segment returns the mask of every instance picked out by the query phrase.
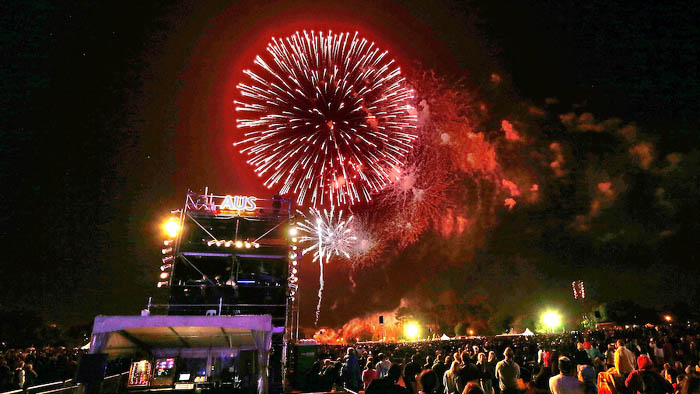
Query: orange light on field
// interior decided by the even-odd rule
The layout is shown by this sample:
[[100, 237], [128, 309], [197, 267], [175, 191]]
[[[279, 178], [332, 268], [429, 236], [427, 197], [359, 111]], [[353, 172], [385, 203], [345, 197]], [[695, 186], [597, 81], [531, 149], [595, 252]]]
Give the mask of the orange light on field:
[[672, 319], [673, 318], [669, 315], [665, 315], [664, 318], [667, 322], [670, 322]]
[[474, 330], [470, 329], [469, 331], [468, 329], [468, 334], [471, 336], [475, 335], [474, 334]]
[[172, 217], [168, 219], [163, 223], [163, 231], [172, 239], [176, 238], [180, 230], [180, 228], [179, 219]]

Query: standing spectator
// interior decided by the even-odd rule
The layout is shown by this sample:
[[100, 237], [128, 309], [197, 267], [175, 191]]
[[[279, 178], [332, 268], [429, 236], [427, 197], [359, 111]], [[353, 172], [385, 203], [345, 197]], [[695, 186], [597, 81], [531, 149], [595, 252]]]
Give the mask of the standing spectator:
[[457, 388], [457, 374], [459, 370], [460, 366], [460, 361], [454, 360], [449, 370], [446, 371], [443, 377], [443, 385], [445, 394], [453, 394], [458, 393]]
[[416, 393], [416, 377], [421, 371], [421, 367], [417, 361], [418, 355], [414, 353], [411, 357], [411, 361], [407, 363], [404, 368], [404, 381], [407, 387], [411, 392]]
[[517, 394], [518, 387], [517, 380], [520, 376], [520, 367], [513, 359], [513, 348], [507, 347], [504, 352], [505, 359], [497, 363], [495, 370], [495, 375], [499, 381], [499, 387], [502, 394]]
[[38, 376], [37, 372], [33, 369], [33, 364], [29, 363], [27, 363], [24, 368], [25, 376], [25, 380], [23, 388], [25, 389], [29, 387], [33, 386], [37, 384]]
[[441, 357], [436, 358], [436, 361], [432, 368], [435, 373], [437, 377], [437, 392], [441, 394], [444, 393], [443, 377], [448, 368], [451, 364], [451, 356], [444, 356], [444, 363]]
[[558, 360], [558, 364], [559, 374], [550, 378], [549, 383], [550, 390], [552, 394], [584, 394], [583, 385], [579, 380], [571, 375], [573, 369], [573, 365], [571, 361], [568, 357], [562, 356]]
[[436, 393], [437, 382], [438, 380], [437, 376], [433, 370], [429, 369], [424, 369], [419, 375], [417, 381], [419, 390], [417, 394], [432, 394]]
[[373, 361], [371, 358], [366, 364], [366, 368], [362, 373], [362, 377], [363, 387], [365, 391], [373, 380], [378, 378], [378, 374], [376, 369], [374, 369]]
[[635, 369], [635, 360], [634, 353], [625, 347], [623, 340], [617, 340], [617, 348], [615, 352], [614, 359], [615, 367], [621, 376], [626, 379], [629, 374]]
[[10, 389], [12, 375], [12, 371], [8, 364], [7, 360], [3, 359], [0, 362], [0, 391], [6, 391]]
[[366, 394], [408, 394], [409, 392], [407, 389], [397, 384], [397, 383], [401, 377], [401, 367], [397, 364], [391, 364], [385, 377], [376, 379], [372, 381], [366, 391]]
[[577, 345], [577, 349], [574, 355], [574, 363], [577, 365], [589, 365], [590, 363], [590, 359], [587, 352], [586, 352], [584, 343], [578, 341]]
[[491, 378], [493, 391], [499, 393], [500, 393], [500, 389], [498, 385], [498, 381], [495, 375], [495, 370], [497, 363], [496, 354], [495, 356], [495, 351], [491, 350], [488, 355], [487, 363], [486, 367], [488, 372], [487, 373], [490, 378]]
[[385, 377], [387, 375], [388, 371], [392, 364], [390, 360], [388, 359], [389, 357], [383, 353], [379, 353], [378, 356], [379, 361], [376, 365], [376, 369], [378, 374], [378, 377], [381, 378]]
[[611, 368], [615, 366], [615, 349], [613, 343], [609, 344], [605, 353], [605, 361], [607, 368]]
[[13, 380], [13, 384], [12, 385], [14, 389], [24, 389], [25, 379], [24, 362], [22, 361], [18, 361], [17, 366], [14, 372]]
[[491, 372], [487, 366], [486, 355], [485, 353], [479, 353], [477, 357], [477, 362], [476, 366], [479, 373], [479, 377], [480, 383], [482, 390], [485, 394], [493, 394], [492, 380], [491, 378], [494, 372]]

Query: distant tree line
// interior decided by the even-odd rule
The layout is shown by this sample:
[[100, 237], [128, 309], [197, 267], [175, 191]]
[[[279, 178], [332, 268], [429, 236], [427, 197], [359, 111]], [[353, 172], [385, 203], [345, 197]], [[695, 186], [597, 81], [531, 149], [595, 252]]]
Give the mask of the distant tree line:
[[81, 346], [87, 343], [92, 329], [92, 322], [83, 322], [64, 327], [59, 325], [48, 322], [40, 315], [32, 310], [8, 309], [0, 309], [0, 349], [50, 346], [63, 346], [70, 347]]

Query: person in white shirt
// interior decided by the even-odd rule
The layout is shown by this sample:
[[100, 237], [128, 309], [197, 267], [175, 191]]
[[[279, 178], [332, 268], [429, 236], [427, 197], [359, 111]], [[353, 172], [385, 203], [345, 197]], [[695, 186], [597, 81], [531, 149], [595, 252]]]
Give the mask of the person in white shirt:
[[582, 383], [576, 377], [572, 376], [573, 365], [571, 361], [568, 357], [563, 356], [558, 359], [558, 364], [560, 372], [559, 374], [550, 378], [549, 382], [550, 392], [553, 394], [584, 394], [584, 388]]

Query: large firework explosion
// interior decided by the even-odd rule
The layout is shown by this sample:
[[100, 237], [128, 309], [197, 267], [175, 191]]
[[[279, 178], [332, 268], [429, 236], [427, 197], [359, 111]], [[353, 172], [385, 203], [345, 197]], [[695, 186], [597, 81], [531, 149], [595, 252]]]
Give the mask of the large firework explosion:
[[250, 156], [249, 162], [259, 177], [266, 177], [264, 184], [269, 188], [279, 184], [281, 194], [291, 193], [297, 196], [297, 204], [342, 206], [369, 201], [372, 195], [389, 185], [393, 172], [402, 168], [415, 138], [416, 110], [411, 104], [413, 93], [407, 86], [400, 70], [388, 54], [355, 33], [303, 32], [281, 39], [273, 38], [267, 49], [267, 57], [255, 57], [256, 69], [243, 71], [252, 81], [238, 85], [242, 98], [235, 109], [245, 115], [237, 120], [237, 126], [247, 130], [243, 139], [235, 144], [246, 146], [240, 151]]

